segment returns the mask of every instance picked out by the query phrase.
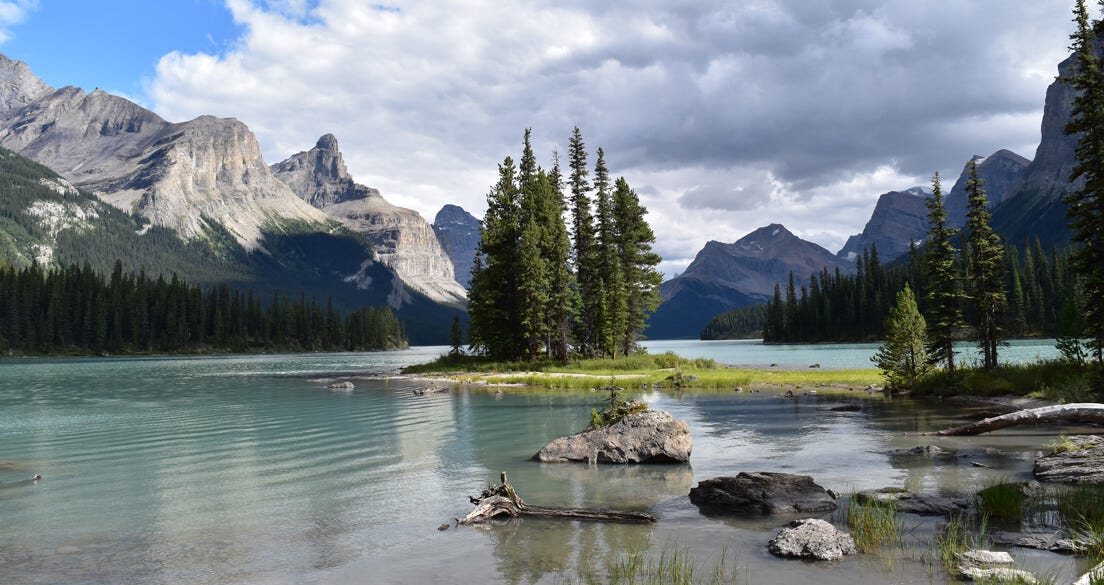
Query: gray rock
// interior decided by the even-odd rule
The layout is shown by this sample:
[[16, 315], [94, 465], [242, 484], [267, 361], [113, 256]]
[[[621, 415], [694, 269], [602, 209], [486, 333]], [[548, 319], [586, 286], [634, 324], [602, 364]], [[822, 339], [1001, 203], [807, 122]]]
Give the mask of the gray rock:
[[760, 472], [750, 473], [742, 472], [736, 476], [720, 477], [702, 481], [689, 492], [690, 501], [706, 514], [772, 514], [825, 512], [834, 510], [836, 505], [832, 497], [809, 476], [784, 473]]
[[438, 240], [445, 252], [453, 263], [456, 280], [466, 288], [470, 286], [471, 270], [480, 238], [480, 232], [481, 222], [475, 217], [459, 206], [449, 204], [442, 207], [435, 217], [433, 223], [433, 228]]
[[955, 555], [957, 561], [964, 564], [977, 565], [1009, 565], [1014, 564], [1014, 560], [1009, 553], [1001, 551], [994, 551], [975, 549], [959, 553]]
[[351, 390], [355, 388], [354, 384], [348, 381], [339, 382], [330, 384], [328, 388], [332, 389], [347, 390]]
[[532, 459], [544, 462], [585, 462], [622, 464], [627, 463], [683, 463], [689, 461], [692, 447], [692, 441], [688, 426], [684, 421], [675, 419], [668, 413], [661, 411], [648, 411], [627, 416], [619, 422], [609, 426], [585, 431], [571, 436], [559, 438], [542, 448]]
[[966, 579], [976, 581], [980, 581], [988, 583], [1012, 583], [1020, 585], [1034, 585], [1038, 583], [1037, 578], [1032, 574], [1023, 570], [1004, 567], [992, 568], [988, 568], [968, 566], [961, 566], [957, 568], [959, 576]]
[[1104, 482], [1104, 436], [1094, 435], [1071, 436], [1066, 440], [1074, 448], [1058, 452], [1052, 452], [1036, 460], [1033, 473], [1041, 481], [1078, 484], [1083, 483], [1099, 484]]
[[929, 516], [947, 516], [964, 512], [969, 510], [971, 506], [970, 500], [963, 498], [954, 498], [932, 495], [917, 494], [898, 488], [881, 488], [883, 489], [858, 492], [855, 496], [859, 502], [864, 502], [894, 503], [898, 512]]
[[1085, 544], [1072, 538], [1060, 532], [1048, 533], [1000, 532], [994, 532], [990, 537], [993, 543], [1006, 546], [1012, 546], [1042, 550], [1067, 555], [1082, 554], [1087, 548]]
[[889, 452], [894, 456], [906, 456], [929, 457], [944, 456], [949, 455], [947, 451], [935, 445], [925, 445], [907, 449], [899, 449]]
[[842, 532], [826, 521], [812, 518], [794, 521], [769, 541], [768, 550], [775, 556], [813, 559], [818, 560], [837, 560], [846, 555], [854, 555], [857, 551], [853, 538], [848, 534]]
[[336, 139], [331, 133], [320, 137], [313, 149], [298, 153], [270, 167], [272, 174], [288, 185], [296, 195], [352, 230], [362, 235], [370, 242], [378, 260], [395, 271], [406, 285], [422, 293], [437, 302], [459, 304], [466, 302], [466, 290], [456, 281], [453, 263], [442, 247], [431, 225], [415, 211], [393, 205], [384, 199], [378, 190], [356, 183], [346, 167]]

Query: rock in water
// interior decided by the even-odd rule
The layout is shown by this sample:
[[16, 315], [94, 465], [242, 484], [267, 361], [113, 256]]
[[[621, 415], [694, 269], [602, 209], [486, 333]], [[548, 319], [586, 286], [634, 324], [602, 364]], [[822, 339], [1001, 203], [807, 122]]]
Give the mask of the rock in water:
[[814, 482], [810, 476], [768, 472], [742, 473], [736, 476], [722, 477], [702, 481], [689, 492], [690, 501], [706, 514], [764, 514], [824, 512], [835, 510], [836, 504], [824, 488]]
[[647, 411], [629, 415], [617, 423], [555, 440], [540, 450], [532, 459], [545, 462], [646, 463], [683, 463], [689, 461], [692, 447], [692, 441], [687, 424], [662, 411]]
[[1035, 476], [1042, 481], [1066, 483], [1090, 483], [1095, 484], [1104, 483], [1104, 436], [1094, 435], [1083, 435], [1068, 437], [1069, 446], [1064, 450], [1050, 453], [1036, 460], [1034, 471]]
[[970, 508], [971, 504], [970, 500], [965, 498], [955, 498], [933, 495], [916, 494], [900, 488], [887, 487], [877, 490], [858, 492], [855, 496], [860, 503], [874, 502], [888, 504], [893, 503], [898, 512], [915, 514], [925, 516], [948, 516], [965, 512]]
[[772, 554], [782, 557], [808, 558], [819, 560], [837, 560], [846, 555], [854, 555], [857, 551], [853, 538], [848, 534], [842, 532], [826, 521], [812, 518], [793, 522], [768, 543], [768, 549]]

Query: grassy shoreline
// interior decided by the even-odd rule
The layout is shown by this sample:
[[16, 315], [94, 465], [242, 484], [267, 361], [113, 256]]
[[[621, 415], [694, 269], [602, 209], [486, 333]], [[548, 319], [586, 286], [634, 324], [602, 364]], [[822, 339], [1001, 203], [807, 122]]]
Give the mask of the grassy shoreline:
[[435, 361], [404, 368], [403, 374], [468, 385], [498, 388], [511, 387], [541, 388], [559, 390], [586, 390], [613, 386], [634, 389], [721, 391], [768, 389], [828, 392], [852, 392], [856, 390], [880, 390], [883, 379], [877, 369], [849, 370], [814, 370], [745, 368], [720, 365], [712, 360], [682, 358], [669, 352], [657, 355], [641, 354], [615, 360], [605, 359], [583, 360], [566, 365], [549, 362], [498, 362], [475, 356], [444, 356]]

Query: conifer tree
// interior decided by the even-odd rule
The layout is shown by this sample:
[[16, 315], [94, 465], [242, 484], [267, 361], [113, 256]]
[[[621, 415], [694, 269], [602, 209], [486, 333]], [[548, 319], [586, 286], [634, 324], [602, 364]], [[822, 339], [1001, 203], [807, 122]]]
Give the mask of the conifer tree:
[[627, 304], [625, 296], [625, 283], [622, 270], [618, 230], [614, 213], [609, 171], [605, 161], [604, 149], [598, 148], [594, 172], [594, 185], [596, 198], [597, 218], [596, 246], [597, 266], [602, 276], [602, 284], [600, 293], [602, 297], [601, 310], [596, 312], [599, 346], [600, 351], [606, 356], [615, 356], [620, 348], [620, 342], [626, 337], [626, 320]]
[[511, 157], [506, 157], [499, 167], [499, 179], [487, 196], [487, 208], [481, 228], [481, 238], [473, 268], [469, 293], [469, 338], [472, 345], [497, 358], [513, 359], [518, 358], [521, 346], [519, 334], [521, 327], [518, 305], [518, 245], [521, 237], [520, 214], [516, 176], [517, 170]]
[[885, 324], [886, 332], [886, 341], [871, 359], [883, 373], [888, 388], [894, 390], [909, 389], [922, 376], [929, 372], [931, 368], [926, 349], [926, 322], [917, 307], [915, 297], [907, 283], [904, 288], [898, 293], [895, 306], [891, 308]]
[[966, 226], [969, 255], [967, 261], [974, 322], [974, 337], [983, 356], [983, 369], [990, 370], [998, 366], [998, 347], [1004, 338], [1002, 322], [1007, 308], [1005, 251], [1002, 242], [990, 225], [990, 215], [983, 183], [979, 176], [976, 161], [972, 160], [967, 165], [968, 178], [966, 188], [968, 206]]
[[567, 362], [569, 358], [572, 324], [578, 303], [574, 277], [569, 270], [571, 244], [564, 219], [564, 215], [567, 209], [563, 192], [563, 185], [558, 153], [553, 152], [554, 165], [547, 178], [550, 195], [545, 201], [545, 207], [543, 211], [548, 228], [545, 233], [544, 251], [548, 268], [549, 289], [548, 336], [547, 349], [550, 357], [561, 362]]
[[963, 325], [961, 306], [963, 295], [956, 264], [956, 252], [951, 240], [955, 231], [947, 226], [947, 213], [944, 207], [940, 176], [938, 172], [933, 176], [933, 196], [927, 200], [929, 228], [925, 261], [928, 291], [928, 351], [933, 364], [942, 364], [950, 373], [955, 371], [955, 351], [953, 346], [957, 332]]
[[576, 326], [575, 339], [578, 351], [588, 356], [593, 349], [597, 310], [601, 302], [600, 273], [597, 268], [597, 260], [594, 223], [590, 205], [587, 156], [580, 129], [575, 126], [570, 140], [568, 153], [570, 174], [569, 178], [572, 219], [573, 258], [580, 303]]
[[618, 235], [617, 247], [620, 258], [621, 273], [625, 289], [625, 313], [623, 333], [619, 342], [621, 352], [625, 355], [632, 354], [644, 329], [647, 317], [660, 305], [659, 286], [662, 281], [662, 275], [656, 268], [662, 259], [651, 250], [656, 238], [645, 217], [647, 210], [640, 202], [637, 195], [622, 176], [615, 183], [613, 197], [613, 213]]
[[1067, 80], [1075, 90], [1071, 120], [1065, 128], [1066, 133], [1079, 136], [1076, 151], [1077, 163], [1069, 179], [1076, 185], [1065, 197], [1074, 241], [1078, 244], [1070, 261], [1080, 280], [1083, 293], [1082, 315], [1084, 323], [1084, 334], [1088, 337], [1091, 360], [1095, 367], [1095, 387], [1104, 390], [1104, 73], [1100, 59], [1096, 54], [1098, 22], [1090, 22], [1084, 0], [1077, 0], [1074, 11], [1077, 29], [1071, 36], [1075, 63], [1074, 72]]

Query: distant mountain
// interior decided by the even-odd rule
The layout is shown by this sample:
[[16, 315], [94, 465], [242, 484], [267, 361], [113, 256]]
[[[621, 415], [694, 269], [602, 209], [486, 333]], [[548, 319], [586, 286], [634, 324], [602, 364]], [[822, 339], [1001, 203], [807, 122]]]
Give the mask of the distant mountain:
[[650, 338], [696, 338], [713, 315], [728, 309], [764, 301], [771, 297], [776, 283], [785, 282], [792, 271], [797, 282], [807, 281], [808, 276], [823, 269], [851, 271], [853, 266], [822, 247], [799, 238], [779, 224], [772, 224], [756, 230], [732, 244], [709, 241], [682, 274], [662, 284], [660, 288], [662, 303], [650, 320], [645, 334]]
[[441, 245], [453, 263], [456, 280], [466, 288], [470, 288], [471, 270], [481, 237], [480, 233], [481, 221], [459, 206], [446, 204], [437, 214], [434, 220], [433, 228]]
[[[225, 282], [267, 295], [274, 290], [331, 298], [343, 308], [388, 304], [404, 320], [412, 343], [443, 342], [456, 307], [439, 304], [411, 287], [376, 257], [371, 243], [303, 200], [272, 174], [251, 131], [239, 121], [206, 116], [174, 124], [127, 100], [98, 90], [88, 94], [73, 86], [54, 90], [33, 75], [26, 64], [0, 56], [0, 145], [48, 167], [43, 178], [60, 200], [39, 189], [29, 195], [1, 187], [8, 215], [0, 224], [1, 260], [19, 265], [32, 257], [57, 263], [87, 260], [103, 270], [120, 257], [127, 268], [168, 275], [171, 271], [198, 285]], [[426, 224], [427, 238], [435, 244], [436, 238]]]
[[[990, 209], [995, 208], [1016, 194], [1021, 181], [1030, 165], [1031, 161], [1011, 151], [1002, 149], [987, 157], [975, 156], [971, 159], [977, 163], [979, 177], [983, 183]], [[959, 177], [945, 197], [945, 205], [948, 215], [948, 225], [955, 228], [965, 225], [968, 204], [966, 189], [968, 178], [968, 162]]]
[[880, 196], [870, 219], [865, 226], [862, 233], [849, 238], [838, 254], [839, 258], [852, 262], [865, 251], [876, 245], [880, 261], [887, 262], [908, 253], [909, 241], [916, 242], [922, 241], [926, 236], [928, 227], [926, 201], [931, 194], [918, 188], [914, 188], [907, 191], [893, 191]]
[[384, 199], [378, 190], [355, 183], [346, 167], [336, 139], [331, 133], [319, 138], [314, 148], [297, 154], [270, 167], [273, 175], [288, 185], [296, 195], [340, 222], [349, 229], [363, 236], [371, 243], [377, 259], [394, 270], [406, 285], [437, 302], [461, 306], [466, 303], [466, 291], [455, 279], [452, 262], [440, 244], [432, 227], [415, 211], [395, 206]]

